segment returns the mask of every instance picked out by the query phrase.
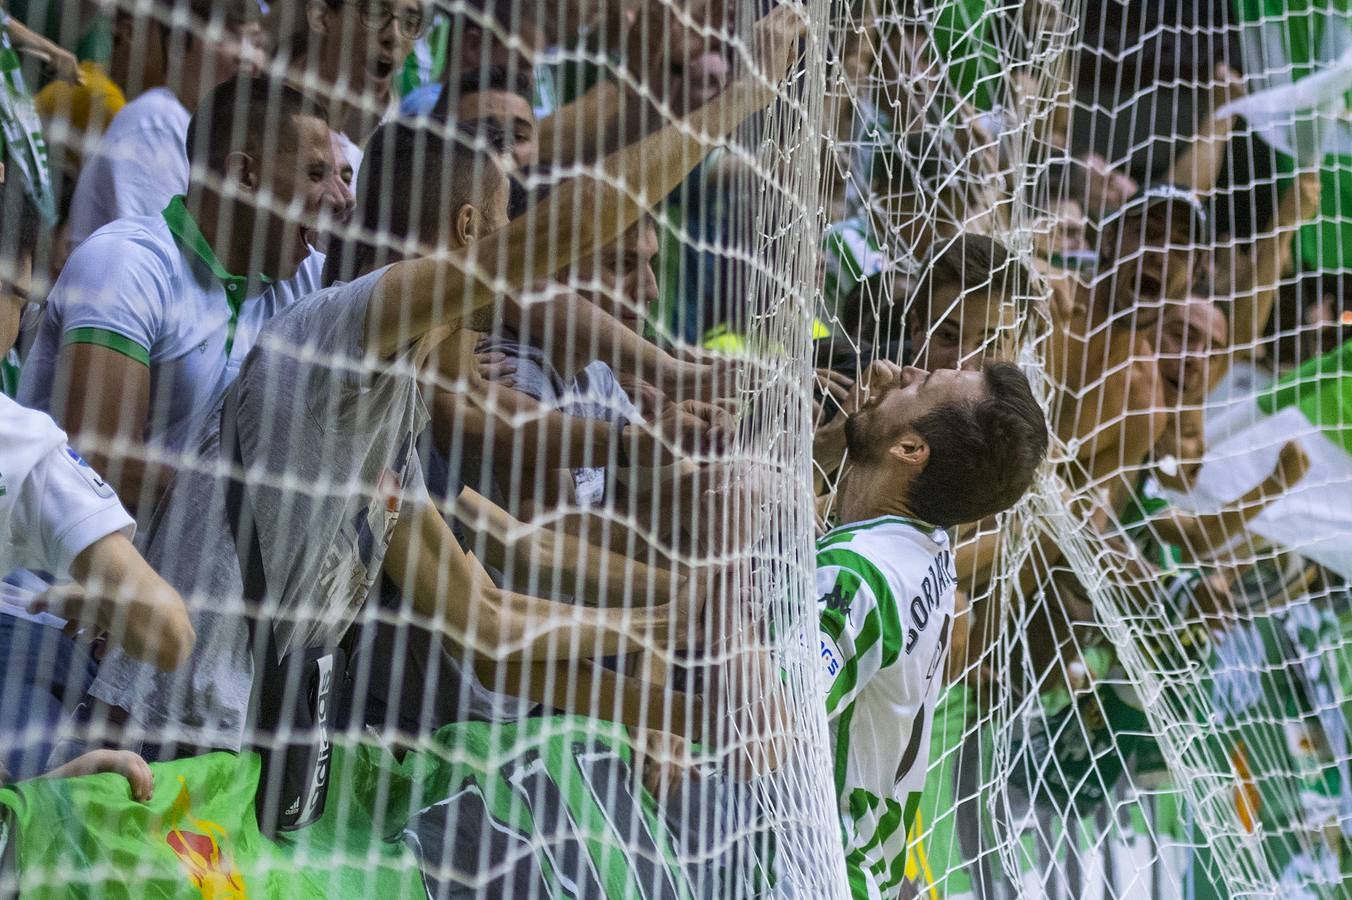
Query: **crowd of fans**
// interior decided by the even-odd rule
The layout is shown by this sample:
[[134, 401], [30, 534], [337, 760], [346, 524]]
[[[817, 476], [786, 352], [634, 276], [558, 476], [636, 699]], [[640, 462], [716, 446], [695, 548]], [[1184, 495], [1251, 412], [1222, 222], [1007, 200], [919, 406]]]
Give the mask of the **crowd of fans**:
[[[735, 4], [647, 2], [534, 4], [477, 0], [444, 9], [419, 0], [152, 0], [137, 7], [68, 2], [50, 40], [7, 17], [7, 40], [48, 63], [35, 104], [49, 151], [51, 210], [21, 168], [9, 130], [0, 219], [0, 348], [8, 352], [0, 450], [6, 604], [0, 615], [0, 760], [5, 780], [120, 770], [148, 798], [149, 762], [250, 747], [302, 705], [307, 667], [342, 650], [344, 726], [374, 725], [406, 742], [463, 717], [579, 712], [632, 726], [645, 783], [659, 796], [689, 761], [689, 739], [724, 751], [719, 764], [748, 778], [779, 766], [789, 725], [768, 655], [748, 663], [765, 628], [731, 590], [768, 523], [757, 474], [735, 458], [746, 394], [764, 374], [747, 302], [758, 190], [744, 137], [801, 65], [802, 14], [792, 5], [767, 4], [752, 29], [734, 38]], [[814, 327], [813, 488], [821, 532], [895, 513], [933, 530], [937, 591], [957, 592], [951, 630], [917, 635], [950, 682], [986, 680], [996, 610], [966, 603], [1009, 572], [992, 519], [1023, 497], [1053, 435], [1070, 452], [1055, 467], [1143, 614], [1202, 615], [1222, 630], [1239, 608], [1240, 569], [1217, 559], [1251, 519], [1302, 479], [1309, 462], [1293, 441], [1261, 487], [1219, 512], [1187, 515], [1162, 501], [1165, 488], [1186, 493], [1203, 456], [1202, 409], [1232, 360], [1301, 360], [1337, 344], [1341, 297], [1282, 298], [1294, 231], [1319, 208], [1318, 172], [1298, 176], [1255, 239], [1216, 234], [1209, 207], [1234, 121], [1209, 119], [1162, 179], [1142, 182], [1073, 144], [1061, 114], [1039, 122], [1033, 253], [1008, 242], [1014, 179], [1003, 144], [1011, 117], [958, 98], [917, 14], [862, 21], [838, 49], [848, 85], [832, 123], [835, 173]], [[1095, 621], [1083, 586], [1069, 585], [1027, 625], [1042, 669], [1069, 672]], [[848, 862], [890, 893], [902, 889], [889, 834], [841, 798]], [[851, 766], [849, 785], [906, 805], [916, 754], [898, 754], [880, 780]], [[1026, 592], [1068, 580], [1056, 546], [1043, 546], [1014, 577]], [[1039, 332], [1049, 379], [1045, 416], [1013, 361]], [[1209, 102], [1216, 109], [1245, 90], [1242, 75], [1218, 65]], [[700, 725], [723, 695], [735, 724], [729, 747]], [[1316, 345], [1279, 355], [1275, 308]], [[847, 608], [831, 649], [865, 655]], [[870, 726], [928, 744], [922, 723]], [[830, 691], [833, 722], [863, 687]], [[1031, 1], [1009, 16], [1045, 14], [1050, 4]], [[910, 709], [934, 708], [927, 680]], [[286, 746], [265, 748], [285, 771]]]

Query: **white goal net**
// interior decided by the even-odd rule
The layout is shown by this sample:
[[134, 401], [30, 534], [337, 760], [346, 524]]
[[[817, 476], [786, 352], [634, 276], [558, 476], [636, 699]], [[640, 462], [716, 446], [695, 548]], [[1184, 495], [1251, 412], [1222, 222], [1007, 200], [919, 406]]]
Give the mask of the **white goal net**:
[[[230, 0], [9, 0], [1, 53], [0, 375], [0, 628], [0, 896], [668, 898], [1337, 898], [1352, 889], [1352, 166], [1352, 8], [1347, 0], [807, 0]], [[859, 431], [903, 370], [990, 372], [1021, 369], [1051, 433], [1048, 457], [1017, 504], [982, 499], [1007, 488], [957, 478], [946, 501], [1001, 512], [941, 530], [858, 490], [873, 458]], [[851, 534], [882, 521], [950, 547], [956, 586], [906, 574], [897, 544], [823, 588]], [[1024, 450], [1014, 440], [985, 450], [998, 467]], [[910, 657], [942, 628], [931, 664]]]

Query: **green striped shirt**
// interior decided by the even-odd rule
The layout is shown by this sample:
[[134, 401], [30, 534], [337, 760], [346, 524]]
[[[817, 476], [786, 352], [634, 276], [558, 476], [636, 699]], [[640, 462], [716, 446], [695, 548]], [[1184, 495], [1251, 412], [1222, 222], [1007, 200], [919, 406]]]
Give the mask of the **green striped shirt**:
[[816, 565], [822, 670], [847, 868], [853, 898], [892, 897], [903, 879], [907, 833], [925, 781], [933, 711], [940, 691], [954, 613], [954, 570], [946, 532], [914, 520], [889, 516], [855, 523], [833, 530], [818, 540]]

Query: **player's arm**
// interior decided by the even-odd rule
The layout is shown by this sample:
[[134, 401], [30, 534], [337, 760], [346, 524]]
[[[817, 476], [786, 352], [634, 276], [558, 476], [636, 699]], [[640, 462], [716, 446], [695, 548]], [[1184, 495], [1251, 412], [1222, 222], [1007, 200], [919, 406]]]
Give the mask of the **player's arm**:
[[597, 659], [643, 649], [665, 655], [675, 643], [686, 646], [699, 640], [694, 625], [701, 610], [683, 611], [677, 603], [642, 609], [597, 609], [545, 600], [497, 589], [477, 561], [463, 552], [441, 516], [430, 505], [408, 512], [396, 526], [385, 560], [385, 571], [412, 601], [413, 608], [452, 644], [452, 653], [474, 652], [476, 672], [483, 681], [533, 701], [581, 714], [603, 714], [608, 720], [645, 728], [660, 709], [673, 730], [686, 734], [705, 720], [700, 700], [602, 668]]
[[685, 603], [673, 602], [638, 608], [591, 608], [519, 594], [496, 587], [478, 561], [462, 550], [443, 518], [430, 506], [421, 506], [402, 517], [392, 536], [384, 570], [412, 601], [413, 607], [451, 642], [495, 662], [540, 662], [608, 656], [634, 651], [645, 646], [663, 653], [674, 645], [684, 646], [695, 638], [691, 627], [699, 610], [690, 611]]
[[582, 601], [597, 602], [616, 592], [622, 592], [621, 603], [600, 603], [605, 606], [649, 606], [660, 598], [669, 603], [686, 584], [684, 577], [666, 568], [648, 565], [545, 525], [526, 525], [471, 489], [465, 489], [455, 501], [454, 516], [474, 535], [484, 540], [486, 561], [497, 568], [511, 573], [520, 581], [543, 579], [546, 587], [574, 594]]
[[4, 21], [4, 28], [14, 46], [22, 52], [39, 59], [53, 70], [58, 79], [78, 84], [83, 81], [76, 56], [69, 51], [30, 29], [17, 19], [0, 10], [0, 16]]
[[484, 452], [510, 453], [533, 472], [542, 466], [550, 470], [601, 465], [625, 456], [634, 465], [660, 465], [685, 452], [720, 450], [733, 424], [725, 410], [694, 400], [669, 405], [652, 424], [630, 423], [625, 425], [563, 413], [523, 393], [483, 380], [473, 351], [478, 337], [474, 332], [462, 329], [434, 350], [439, 387], [432, 400], [432, 425], [438, 446], [453, 447], [456, 441], [467, 439], [486, 448]]
[[1301, 174], [1294, 185], [1285, 192], [1264, 237], [1256, 241], [1252, 248], [1252, 262], [1243, 267], [1242, 277], [1232, 288], [1233, 301], [1231, 307], [1231, 344], [1239, 354], [1252, 354], [1262, 340], [1279, 292], [1281, 275], [1291, 266], [1296, 231], [1301, 224], [1314, 218], [1319, 213], [1321, 188], [1321, 172], [1316, 169]]
[[1207, 195], [1214, 191], [1235, 121], [1234, 115], [1218, 118], [1210, 113], [1245, 94], [1243, 76], [1224, 64], [1216, 65], [1214, 73], [1215, 80], [1211, 89], [1211, 107], [1196, 134], [1174, 161], [1168, 172], [1167, 182], [1190, 189], [1200, 195]]
[[652, 466], [666, 464], [683, 453], [720, 450], [731, 426], [728, 414], [718, 407], [692, 400], [670, 405], [656, 422], [622, 424], [566, 414], [514, 389], [490, 386], [480, 398], [452, 391], [438, 391], [433, 398], [433, 428], [439, 446], [452, 446], [456, 440], [468, 439], [496, 453], [516, 454], [521, 468], [533, 471], [607, 465], [623, 452], [632, 465]]
[[173, 670], [187, 659], [195, 642], [195, 632], [179, 593], [156, 573], [122, 533], [113, 533], [103, 537], [77, 554], [69, 571], [80, 587], [56, 587], [39, 598], [38, 608], [107, 635], [110, 642], [121, 647], [129, 656], [152, 664], [165, 671]]
[[69, 342], [60, 350], [53, 393], [53, 416], [63, 424], [71, 442], [98, 472], [102, 472], [127, 507], [133, 511], [151, 508], [174, 475], [173, 467], [140, 454], [150, 403], [150, 370], [148, 362], [102, 343]]
[[620, 323], [616, 318], [586, 299], [563, 288], [542, 298], [502, 304], [503, 320], [519, 333], [543, 336], [541, 345], [558, 371], [566, 375], [578, 372], [595, 359], [604, 361], [619, 375], [630, 375], [647, 380], [664, 393], [677, 397], [711, 399], [726, 394], [731, 384], [718, 382], [719, 369], [710, 363], [678, 358]]
[[[771, 81], [749, 71], [722, 93], [687, 117], [610, 156], [601, 163], [601, 179], [571, 179], [558, 186], [533, 216], [520, 217], [507, 227], [455, 253], [397, 263], [382, 275], [369, 306], [364, 343], [368, 352], [387, 358], [436, 329], [454, 325], [503, 294], [514, 294], [555, 273], [582, 256], [617, 239], [642, 213], [644, 201], [668, 195], [700, 161], [710, 142], [719, 140], [775, 99], [775, 86], [793, 59], [805, 23], [796, 5], [781, 5], [757, 22], [753, 39], [760, 68]], [[540, 241], [538, 222], [569, 222], [571, 226]]]
[[537, 130], [537, 141], [541, 163], [559, 166], [564, 166], [595, 159], [598, 154], [618, 132], [618, 122], [625, 104], [625, 90], [612, 79], [603, 79], [580, 97], [560, 108], [540, 121]]

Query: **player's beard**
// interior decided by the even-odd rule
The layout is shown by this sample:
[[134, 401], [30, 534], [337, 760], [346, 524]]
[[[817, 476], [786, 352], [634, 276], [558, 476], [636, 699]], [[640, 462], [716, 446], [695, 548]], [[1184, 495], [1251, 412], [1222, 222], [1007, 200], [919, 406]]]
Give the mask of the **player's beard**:
[[868, 462], [872, 455], [871, 447], [866, 436], [867, 423], [862, 420], [860, 413], [856, 412], [847, 416], [844, 425], [844, 431], [847, 454], [849, 459], [855, 462]]

